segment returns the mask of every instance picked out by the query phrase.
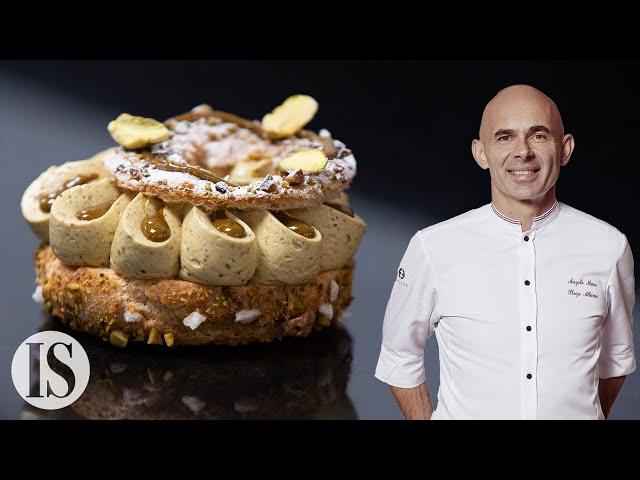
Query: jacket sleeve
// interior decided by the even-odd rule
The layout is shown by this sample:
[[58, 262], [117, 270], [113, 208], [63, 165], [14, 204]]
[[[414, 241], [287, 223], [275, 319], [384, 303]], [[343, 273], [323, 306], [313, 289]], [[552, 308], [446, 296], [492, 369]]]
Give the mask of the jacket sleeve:
[[620, 255], [613, 269], [607, 285], [608, 314], [604, 324], [601, 340], [601, 350], [598, 365], [599, 378], [607, 378], [628, 375], [636, 369], [636, 363], [634, 351], [632, 327], [633, 319], [633, 309], [635, 301], [634, 264], [632, 253], [626, 237], [623, 234], [623, 243]]
[[435, 273], [419, 231], [412, 238], [396, 272], [395, 282], [386, 307], [383, 325], [383, 335], [381, 349], [374, 377], [390, 385], [406, 388], [418, 386], [425, 381], [424, 352], [426, 341], [434, 333], [434, 324], [438, 320], [436, 312], [437, 296]]

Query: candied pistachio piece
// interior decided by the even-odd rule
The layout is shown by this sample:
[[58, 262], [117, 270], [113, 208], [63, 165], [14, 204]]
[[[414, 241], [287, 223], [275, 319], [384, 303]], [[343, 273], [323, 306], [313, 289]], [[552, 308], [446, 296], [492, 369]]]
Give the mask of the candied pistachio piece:
[[147, 344], [157, 344], [161, 345], [163, 342], [162, 338], [158, 331], [155, 327], [152, 327], [149, 334], [148, 341], [147, 339]]
[[297, 169], [293, 171], [292, 171], [286, 176], [285, 180], [291, 185], [300, 185], [304, 183], [304, 174], [302, 170], [301, 169]]
[[140, 117], [124, 113], [108, 124], [108, 130], [114, 140], [123, 147], [130, 149], [137, 149], [157, 143], [167, 139], [169, 135], [169, 131], [162, 123], [150, 118]]
[[126, 347], [128, 343], [128, 335], [121, 330], [113, 330], [110, 334], [109, 340], [111, 344], [117, 347], [122, 348]]
[[316, 113], [318, 108], [318, 104], [315, 99], [307, 95], [299, 95], [290, 96], [279, 106], [275, 108], [272, 112], [265, 115], [262, 120], [262, 129], [272, 138], [285, 138], [293, 135], [303, 128], [312, 119]]
[[318, 321], [319, 325], [320, 325], [323, 327], [328, 327], [331, 325], [331, 321], [328, 317], [321, 315], [320, 314]]
[[275, 182], [275, 180], [271, 174], [267, 174], [260, 184], [258, 188], [263, 191], [272, 193], [276, 191], [277, 191], [277, 186]]
[[300, 170], [304, 173], [318, 173], [324, 170], [328, 160], [323, 151], [319, 149], [305, 149], [294, 153], [291, 155], [281, 160], [279, 165], [282, 170], [291, 171]]

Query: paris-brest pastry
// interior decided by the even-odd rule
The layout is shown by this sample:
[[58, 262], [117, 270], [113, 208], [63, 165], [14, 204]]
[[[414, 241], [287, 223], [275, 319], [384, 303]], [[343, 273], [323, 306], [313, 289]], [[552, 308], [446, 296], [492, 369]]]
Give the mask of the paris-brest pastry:
[[24, 192], [20, 206], [26, 221], [42, 242], [35, 255], [37, 289], [33, 296], [54, 316], [73, 329], [97, 335], [121, 348], [134, 341], [167, 345], [225, 344], [230, 345], [270, 341], [287, 336], [302, 336], [340, 322], [352, 298], [353, 258], [367, 226], [350, 207], [346, 192], [356, 173], [356, 160], [349, 149], [324, 129], [317, 133], [303, 129], [317, 112], [317, 102], [307, 95], [293, 95], [260, 121], [252, 121], [202, 105], [164, 122], [123, 113], [107, 127], [117, 146], [87, 159], [49, 167]]

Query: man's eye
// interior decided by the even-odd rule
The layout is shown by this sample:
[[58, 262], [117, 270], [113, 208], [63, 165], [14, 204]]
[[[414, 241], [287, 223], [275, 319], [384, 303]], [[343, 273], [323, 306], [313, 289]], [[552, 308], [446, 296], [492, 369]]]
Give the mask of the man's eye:
[[499, 137], [498, 136], [498, 141], [501, 142], [507, 142], [512, 137], [509, 135], [504, 135]]
[[546, 138], [548, 137], [544, 134], [540, 133], [534, 135], [534, 139], [540, 141], [548, 139]]

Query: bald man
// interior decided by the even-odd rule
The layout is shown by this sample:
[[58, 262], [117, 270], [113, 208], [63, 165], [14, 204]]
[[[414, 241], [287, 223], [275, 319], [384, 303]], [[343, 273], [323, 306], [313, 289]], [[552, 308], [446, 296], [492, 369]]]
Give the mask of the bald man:
[[[487, 105], [482, 116], [479, 138], [472, 141], [472, 155], [480, 167], [490, 172], [492, 202], [417, 232], [412, 238], [401, 261], [385, 313], [382, 344], [375, 376], [391, 386], [392, 393], [406, 419], [606, 419], [626, 376], [636, 370], [632, 333], [633, 306], [635, 298], [633, 257], [626, 236], [611, 225], [556, 200], [556, 185], [561, 167], [568, 163], [575, 145], [573, 135], [565, 134], [561, 114], [553, 101], [537, 89], [524, 85], [515, 85], [501, 90]], [[425, 379], [424, 344], [435, 333], [439, 347], [440, 383], [435, 411]]]

